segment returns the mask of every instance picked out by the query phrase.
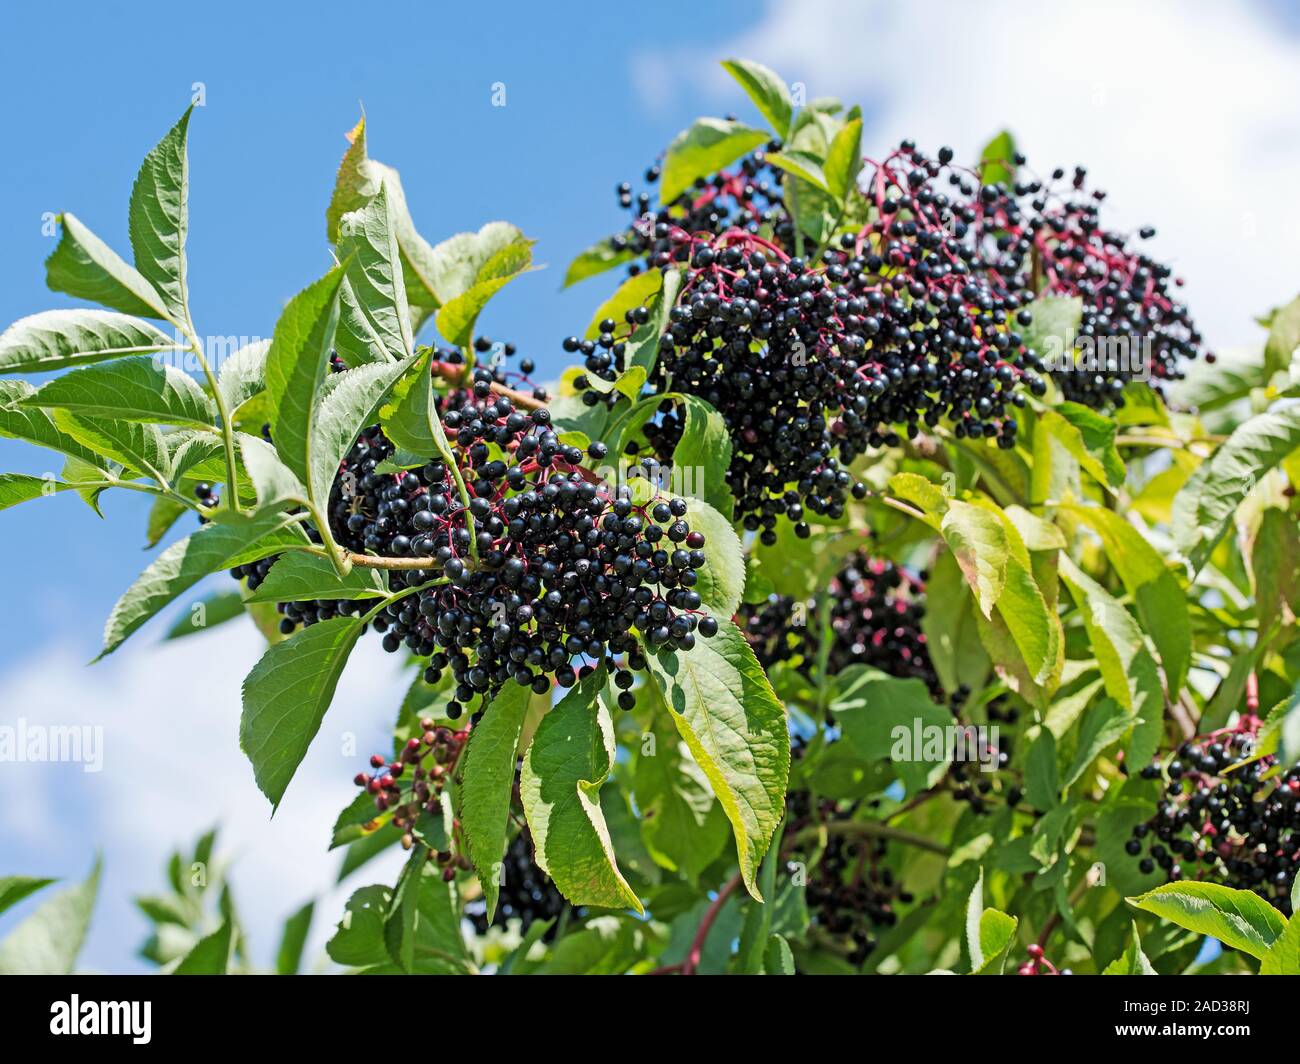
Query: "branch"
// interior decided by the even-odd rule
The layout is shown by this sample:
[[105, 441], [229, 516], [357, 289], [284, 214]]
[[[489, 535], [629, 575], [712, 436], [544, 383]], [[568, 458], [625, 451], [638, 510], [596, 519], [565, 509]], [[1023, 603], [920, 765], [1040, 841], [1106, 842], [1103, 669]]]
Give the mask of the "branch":
[[681, 975], [691, 975], [695, 973], [701, 959], [702, 950], [709, 932], [726, 901], [739, 885], [741, 878], [738, 870], [718, 892], [702, 919], [692, 941], [686, 958], [681, 965]]
[[[531, 394], [494, 382], [491, 385], [492, 392], [509, 398], [515, 405], [531, 409], [539, 409], [545, 407], [546, 403]], [[457, 385], [463, 384], [468, 367], [464, 365], [440, 361], [432, 361], [431, 366], [433, 375]]]
[[809, 827], [796, 834], [791, 841], [792, 849], [817, 840], [823, 832], [833, 835], [855, 835], [893, 840], [941, 855], [948, 855], [949, 847], [925, 836], [894, 827], [879, 821], [837, 821], [826, 824]]

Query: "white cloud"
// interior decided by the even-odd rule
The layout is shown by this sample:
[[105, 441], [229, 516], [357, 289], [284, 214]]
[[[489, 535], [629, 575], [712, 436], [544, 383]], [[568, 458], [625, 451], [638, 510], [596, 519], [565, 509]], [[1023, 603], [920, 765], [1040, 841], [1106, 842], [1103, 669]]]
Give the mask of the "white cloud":
[[[310, 948], [317, 953], [336, 922], [350, 888], [331, 891], [341, 854], [326, 852], [334, 818], [356, 793], [350, 780], [384, 739], [406, 686], [396, 656], [385, 655], [374, 638], [361, 641], [344, 675], [332, 708], [274, 819], [239, 745], [240, 683], [265, 646], [250, 623], [236, 621], [203, 635], [159, 646], [145, 634], [100, 664], [88, 668], [69, 646], [55, 647], [0, 676], [8, 724], [21, 715], [31, 724], [104, 726], [103, 771], [89, 774], [76, 764], [0, 764], [0, 833], [5, 845], [6, 872], [84, 874], [97, 847], [105, 854], [105, 880], [84, 961], [101, 968], [120, 971], [147, 929], [130, 905], [132, 895], [162, 891], [164, 863], [173, 848], [189, 846], [210, 825], [221, 826], [219, 854], [234, 860], [230, 875], [257, 960], [269, 964], [277, 945], [281, 921], [312, 896], [320, 896]], [[393, 882], [400, 857], [396, 850], [357, 874], [360, 882]], [[356, 753], [344, 752], [348, 734], [355, 734]]]
[[[1095, 184], [1110, 191], [1111, 219], [1119, 227], [1153, 224], [1161, 231], [1153, 247], [1186, 278], [1186, 299], [1212, 346], [1256, 341], [1253, 316], [1300, 292], [1300, 111], [1300, 41], [1248, 0], [1195, 4], [1170, 0], [1046, 4], [1016, 0], [915, 0], [906, 4], [875, 0], [849, 4], [828, 0], [773, 2], [756, 25], [709, 54], [691, 51], [639, 55], [634, 61], [634, 85], [654, 87], [646, 106], [661, 107], [663, 92], [695, 95], [698, 110], [749, 107], [715, 61], [730, 55], [750, 56], [807, 85], [808, 96], [835, 95], [862, 103], [867, 120], [866, 151], [879, 153], [908, 135], [932, 150], [945, 143], [970, 158], [996, 129], [1010, 126], [1037, 171], [1085, 163]], [[667, 67], [679, 73], [675, 80], [646, 74]]]

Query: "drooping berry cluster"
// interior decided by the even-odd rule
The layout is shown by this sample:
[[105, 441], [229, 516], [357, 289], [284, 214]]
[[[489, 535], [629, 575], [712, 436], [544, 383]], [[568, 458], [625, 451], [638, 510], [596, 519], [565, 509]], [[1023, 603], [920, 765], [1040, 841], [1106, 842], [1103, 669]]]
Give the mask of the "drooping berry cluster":
[[[481, 901], [469, 902], [464, 911], [479, 935], [485, 934], [489, 926], [505, 927], [513, 919], [520, 920], [520, 931], [526, 934], [533, 923], [540, 920], [557, 920], [570, 905], [549, 877], [537, 865], [534, 859], [531, 835], [525, 826], [510, 843], [502, 860], [497, 907], [491, 923], [487, 920], [486, 907]], [[559, 929], [558, 924], [548, 929], [543, 938], [544, 942], [554, 940]]]
[[[353, 781], [372, 796], [378, 813], [392, 812], [391, 824], [403, 832], [402, 845], [408, 850], [416, 843], [414, 834], [423, 816], [442, 817], [441, 796], [447, 781], [453, 771], [470, 732], [438, 726], [432, 718], [419, 721], [420, 734], [411, 736], [392, 761], [377, 753], [370, 758], [371, 773], [359, 772]], [[451, 850], [437, 850], [430, 847], [429, 858], [443, 867], [443, 878], [449, 881], [454, 878], [457, 867], [467, 867], [463, 857], [458, 858]]]
[[982, 216], [990, 230], [997, 232], [1007, 269], [1020, 272], [1028, 267], [1030, 284], [1038, 295], [1079, 297], [1083, 306], [1078, 345], [1052, 366], [1053, 375], [1066, 398], [1099, 408], [1123, 404], [1122, 391], [1130, 380], [1148, 381], [1158, 390], [1161, 382], [1183, 378], [1183, 362], [1199, 355], [1203, 340], [1185, 305], [1173, 297], [1173, 289], [1183, 284], [1168, 265], [1157, 261], [1135, 245], [1156, 235], [1152, 227], [1143, 227], [1135, 235], [1103, 227], [1101, 213], [1105, 192], [1087, 188], [1087, 170], [1077, 166], [1068, 177], [1060, 167], [1046, 179], [1031, 179], [1015, 184], [1018, 205], [1028, 198], [1029, 210], [1010, 211], [1004, 202], [981, 203]]
[[[427, 560], [427, 567], [391, 570], [390, 590], [407, 593], [373, 620], [387, 650], [407, 649], [428, 661], [425, 678], [435, 684], [450, 667], [456, 682], [455, 697], [444, 710], [454, 720], [466, 704], [492, 694], [510, 679], [543, 694], [554, 680], [566, 688], [578, 680], [574, 658], [610, 665], [623, 709], [634, 707], [632, 670], [646, 667], [643, 649], [685, 650], [717, 631], [717, 621], [701, 612], [697, 572], [705, 563], [705, 537], [689, 525], [687, 502], [674, 498], [634, 504], [627, 488], [613, 489], [582, 467], [584, 451], [558, 440], [545, 407], [521, 412], [510, 397], [493, 390], [493, 371], [476, 367], [471, 387], [454, 389], [439, 405], [455, 459], [454, 469], [439, 457], [413, 469], [387, 471], [395, 450], [377, 425], [366, 428], [342, 464], [331, 495], [329, 518], [336, 541], [351, 552], [388, 558]], [[369, 607], [362, 601], [282, 602], [283, 631], [341, 614], [358, 615]], [[589, 457], [604, 458], [605, 445], [592, 443]]]
[[1288, 915], [1291, 911], [1291, 887], [1300, 869], [1300, 764], [1277, 774], [1274, 755], [1251, 760], [1260, 721], [1252, 712], [1235, 727], [1183, 743], [1167, 765], [1145, 765], [1140, 775], [1145, 779], [1165, 781], [1165, 793], [1152, 818], [1135, 826], [1125, 848], [1146, 875], [1159, 868], [1168, 880], [1204, 880], [1253, 891]]
[[[832, 675], [852, 664], [867, 664], [898, 678], [921, 678], [937, 696], [941, 685], [931, 663], [921, 622], [926, 610], [924, 579], [887, 560], [875, 558], [862, 551], [855, 553], [831, 581], [826, 592], [832, 636], [826, 668]], [[778, 662], [790, 662], [807, 675], [817, 665], [821, 631], [816, 598], [802, 603], [788, 596], [772, 595], [765, 604], [743, 606], [738, 619], [760, 663], [767, 669]]]
[[[835, 801], [819, 800], [817, 816], [813, 818], [812, 799], [807, 791], [792, 791], [787, 799], [789, 831], [794, 838], [800, 828], [814, 822], [829, 826], [827, 843], [813, 867], [807, 870], [805, 899], [816, 937], [855, 966], [861, 965], [876, 947], [879, 931], [893, 926], [898, 921], [897, 905], [914, 901], [885, 862], [887, 847], [885, 840], [852, 833], [844, 827], [850, 822], [857, 805], [841, 810]], [[802, 856], [796, 848], [788, 859], [802, 864]]]
[[[866, 488], [849, 473], [850, 464], [871, 448], [899, 444], [898, 426], [910, 437], [947, 419], [958, 436], [987, 437], [1012, 447], [1017, 425], [1008, 407], [1025, 402], [1016, 385], [1044, 391], [1016, 330], [1031, 320], [1017, 276], [989, 255], [979, 205], [1016, 212], [1012, 196], [951, 167], [949, 150], [930, 160], [908, 142], [875, 167], [867, 181], [874, 219], [807, 262], [775, 232], [769, 240], [746, 228], [691, 230], [669, 219], [655, 223], [666, 269], [683, 262], [685, 275], [649, 384], [704, 398], [724, 416], [734, 445], [728, 480], [748, 529], [770, 532], [783, 514], [806, 536], [803, 510], [839, 517], [849, 488], [861, 497]], [[583, 353], [588, 372], [612, 381], [622, 369], [623, 328], [610, 321], [596, 341], [566, 340], [566, 349]], [[682, 429], [672, 412], [647, 426], [646, 435], [661, 459], [667, 459]], [[615, 393], [588, 392], [588, 403], [612, 402]]]

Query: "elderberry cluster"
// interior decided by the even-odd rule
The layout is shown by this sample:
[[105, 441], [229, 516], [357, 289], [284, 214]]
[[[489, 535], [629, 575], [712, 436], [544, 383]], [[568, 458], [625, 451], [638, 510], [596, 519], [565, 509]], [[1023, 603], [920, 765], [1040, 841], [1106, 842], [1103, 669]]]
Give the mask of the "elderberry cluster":
[[1165, 780], [1165, 793], [1152, 818], [1136, 825], [1125, 845], [1126, 853], [1138, 859], [1140, 871], [1147, 875], [1159, 868], [1170, 881], [1181, 879], [1205, 880], [1252, 891], [1289, 916], [1291, 909], [1290, 889], [1300, 869], [1300, 764], [1278, 774], [1274, 755], [1251, 760], [1258, 721], [1252, 714], [1239, 728], [1183, 743], [1166, 766], [1155, 763], [1142, 768], [1143, 779]]
[[1103, 227], [1100, 215], [1106, 192], [1087, 188], [1087, 169], [1077, 166], [1068, 177], [1064, 168], [1055, 169], [1048, 179], [1033, 179], [1015, 183], [1016, 203], [1028, 198], [1029, 210], [1017, 212], [998, 200], [981, 205], [984, 221], [997, 236], [1007, 271], [1027, 272], [1038, 295], [1079, 297], [1083, 308], [1078, 343], [1068, 362], [1053, 366], [1053, 375], [1066, 398], [1097, 408], [1123, 405], [1122, 391], [1129, 380], [1149, 381], [1159, 391], [1161, 382], [1183, 378], [1183, 360], [1197, 358], [1203, 339], [1185, 307], [1171, 292], [1182, 284], [1168, 265], [1157, 261], [1133, 244], [1153, 238], [1155, 229], [1143, 226], [1135, 235]]
[[[414, 831], [423, 815], [442, 817], [441, 798], [447, 779], [451, 776], [469, 734], [467, 730], [452, 731], [427, 718], [419, 721], [420, 733], [409, 738], [397, 756], [390, 761], [379, 754], [371, 755], [370, 764], [373, 771], [358, 773], [353, 781], [372, 796], [378, 813], [392, 812], [392, 825], [403, 831], [402, 846], [409, 850], [415, 843]], [[428, 857], [443, 867], [443, 878], [449, 881], [454, 878], [457, 867], [466, 868], [464, 858], [458, 858], [449, 850], [438, 851], [431, 848]]]
[[[628, 230], [608, 238], [611, 251], [635, 256], [626, 269], [632, 277], [649, 268], [661, 268], [686, 261], [690, 250], [671, 236], [678, 229], [693, 233], [719, 234], [733, 228], [757, 234], [762, 227], [772, 229], [787, 242], [794, 235], [782, 199], [781, 173], [765, 161], [767, 152], [780, 150], [781, 143], [777, 139], [709, 178], [700, 178], [671, 202], [654, 209], [650, 192], [633, 193], [630, 182], [620, 182], [616, 191], [620, 206], [633, 212]], [[649, 166], [644, 176], [647, 185], [654, 185], [661, 175], [660, 165]]]
[[[915, 575], [889, 561], [857, 551], [831, 581], [826, 591], [832, 636], [826, 668], [832, 675], [852, 664], [866, 664], [899, 678], [920, 678], [937, 698], [942, 688], [931, 663], [921, 622], [926, 610], [924, 574]], [[765, 603], [743, 606], [737, 619], [764, 669], [780, 662], [790, 662], [807, 676], [817, 665], [821, 631], [816, 600], [800, 602], [789, 596], [772, 595]]]
[[[874, 198], [874, 219], [811, 262], [797, 255], [777, 230], [769, 240], [741, 227], [690, 229], [672, 218], [655, 222], [656, 239], [668, 245], [654, 255], [665, 269], [681, 263], [685, 275], [648, 383], [653, 388], [702, 397], [723, 415], [734, 448], [727, 479], [747, 529], [762, 530], [770, 543], [778, 517], [790, 518], [801, 536], [809, 533], [804, 510], [834, 518], [842, 515], [848, 491], [863, 498], [866, 489], [849, 468], [867, 450], [900, 443], [899, 427], [910, 438], [946, 419], [957, 436], [996, 440], [1001, 447], [1013, 447], [1017, 424], [1009, 409], [1025, 402], [1019, 384], [1040, 395], [1046, 387], [1018, 331], [1032, 320], [1016, 272], [1003, 266], [982, 228], [983, 210], [1017, 211], [1013, 198], [999, 186], [984, 186], [952, 166], [947, 148], [932, 160], [905, 141], [864, 183]], [[607, 319], [596, 340], [566, 339], [565, 350], [583, 354], [587, 372], [611, 381], [622, 371], [627, 337], [647, 317], [639, 307], [622, 326]], [[681, 419], [668, 408], [644, 430], [659, 459], [667, 459], [681, 434]], [[617, 393], [587, 390], [583, 401], [613, 403]]]
[[[834, 826], [851, 820], [858, 803], [842, 811], [834, 801], [820, 800], [815, 820], [830, 827], [826, 844], [814, 868], [808, 869], [805, 898], [812, 924], [823, 935], [833, 940], [850, 965], [861, 965], [876, 947], [879, 933], [897, 923], [896, 905], [912, 903], [913, 895], [905, 890], [885, 863], [887, 848], [885, 840], [834, 831]], [[812, 822], [812, 798], [807, 791], [794, 791], [787, 797], [788, 821], [793, 831]]]
[[[355, 554], [428, 561], [425, 567], [390, 570], [390, 590], [406, 593], [373, 620], [388, 652], [405, 648], [428, 661], [424, 679], [434, 685], [451, 669], [456, 693], [444, 712], [455, 720], [467, 703], [493, 694], [510, 679], [543, 694], [554, 680], [566, 688], [577, 682], [576, 657], [610, 665], [623, 709], [635, 706], [632, 670], [645, 668], [643, 648], [685, 650], [717, 632], [717, 620], [702, 613], [696, 585], [706, 539], [687, 522], [688, 503], [676, 498], [636, 505], [625, 488], [615, 492], [581, 467], [585, 452], [558, 440], [544, 406], [525, 412], [492, 386], [500, 383], [492, 370], [479, 367], [469, 388], [457, 388], [441, 400], [439, 413], [453, 451], [454, 466], [436, 457], [413, 469], [392, 469], [395, 448], [377, 425], [364, 430], [342, 464], [331, 494], [328, 517], [337, 543]], [[359, 615], [370, 607], [362, 600], [279, 603], [284, 632], [334, 616]], [[259, 581], [265, 575], [259, 562], [239, 573]], [[598, 460], [606, 455], [604, 444], [592, 443], [586, 454]]]

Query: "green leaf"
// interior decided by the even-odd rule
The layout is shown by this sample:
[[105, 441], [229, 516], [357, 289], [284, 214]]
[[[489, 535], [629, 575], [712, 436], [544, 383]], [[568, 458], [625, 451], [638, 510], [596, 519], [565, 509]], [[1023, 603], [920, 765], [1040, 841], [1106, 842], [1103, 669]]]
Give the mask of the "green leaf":
[[1176, 693], [1181, 689], [1190, 663], [1192, 644], [1191, 625], [1186, 596], [1163, 557], [1138, 530], [1118, 513], [1097, 507], [1071, 506], [1064, 509], [1096, 532], [1101, 538], [1108, 559], [1133, 599], [1144, 628], [1151, 636], [1166, 672], [1169, 692]]
[[577, 685], [542, 718], [525, 755], [521, 771], [520, 791], [538, 866], [553, 879], [557, 888], [572, 904], [616, 908], [630, 907], [642, 914], [642, 903], [620, 873], [598, 795], [609, 775], [615, 754], [614, 727], [607, 708], [597, 697], [608, 677], [601, 667]]
[[180, 343], [148, 322], [131, 316], [108, 311], [85, 309], [47, 311], [20, 319], [0, 334], [0, 374], [46, 372], [133, 355], [146, 355], [179, 348]]
[[[829, 712], [853, 750], [865, 761], [888, 761], [909, 794], [919, 793], [944, 774], [950, 759], [946, 736], [953, 717], [949, 711], [932, 700], [924, 683], [916, 679], [897, 679], [871, 667], [855, 664], [844, 669], [832, 679], [827, 704]], [[937, 748], [927, 741], [933, 735], [941, 735], [940, 744]]]
[[301, 538], [285, 529], [279, 529], [280, 515], [263, 513], [250, 517], [228, 515], [222, 522], [209, 524], [167, 548], [141, 575], [116, 603], [105, 626], [103, 648], [95, 661], [104, 658], [160, 610], [203, 577], [220, 570], [260, 559], [302, 543]]
[[1123, 484], [1126, 474], [1126, 468], [1115, 444], [1118, 427], [1113, 420], [1080, 404], [1065, 402], [1054, 408], [1042, 410], [1039, 415], [1040, 422], [1066, 449], [1090, 475], [1108, 488], [1115, 488]]
[[1056, 361], [1066, 365], [1073, 365], [1074, 344], [1080, 330], [1082, 317], [1082, 297], [1042, 296], [1034, 300], [1030, 309], [1033, 321], [1023, 330], [1022, 337], [1025, 346], [1047, 361]]
[[732, 449], [730, 434], [722, 415], [704, 400], [694, 396], [683, 396], [685, 426], [673, 454], [674, 475], [677, 483], [690, 486], [689, 490], [682, 488], [684, 493], [698, 496], [729, 524], [734, 507], [734, 499], [726, 478], [731, 459]]
[[1006, 585], [1009, 547], [1005, 527], [997, 514], [978, 506], [957, 500], [948, 501], [940, 526], [940, 531], [974, 594], [977, 605], [986, 618], [990, 617]]
[[97, 859], [87, 879], [78, 885], [61, 891], [42, 904], [14, 928], [0, 944], [0, 975], [71, 975], [87, 933], [97, 894], [100, 874], [100, 863]]
[[1058, 772], [1055, 738], [1051, 731], [1044, 727], [1030, 747], [1025, 768], [1025, 798], [1035, 809], [1045, 812], [1059, 805], [1061, 785]]
[[1132, 764], [1146, 765], [1155, 754], [1163, 728], [1164, 696], [1155, 660], [1147, 648], [1141, 628], [1124, 607], [1100, 585], [1063, 555], [1061, 559], [1061, 574], [1078, 606], [1108, 694], [1128, 713], [1135, 730], [1126, 748]]
[[739, 123], [715, 118], [700, 118], [688, 129], [681, 132], [670, 144], [665, 155], [660, 182], [661, 201], [667, 205], [690, 188], [696, 180], [718, 171], [768, 140], [768, 134]]
[[38, 477], [24, 474], [0, 473], [0, 511], [19, 504], [76, 487], [77, 486], [48, 477]]
[[46, 261], [46, 281], [50, 289], [94, 302], [129, 315], [164, 319], [168, 317], [164, 299], [143, 275], [124, 261], [73, 215], [66, 212], [59, 218], [62, 231], [59, 244]]
[[979, 938], [984, 960], [973, 974], [982, 975], [999, 975], [1003, 974], [1007, 957], [1015, 941], [1018, 919], [996, 909], [990, 908], [984, 910], [979, 922]]
[[825, 160], [824, 169], [828, 190], [840, 204], [845, 204], [856, 187], [856, 181], [862, 165], [861, 141], [862, 129], [862, 119], [854, 119], [845, 124], [835, 136], [831, 143]]
[[0, 379], [0, 436], [22, 440], [54, 450], [94, 467], [100, 466], [103, 460], [95, 451], [81, 444], [57, 427], [49, 413], [44, 410], [18, 405], [25, 399], [36, 393], [36, 389], [26, 381]]
[[575, 257], [568, 267], [562, 288], [566, 288], [585, 279], [598, 275], [634, 259], [636, 254], [629, 248], [615, 249], [607, 237], [588, 248]]
[[310, 498], [322, 511], [327, 507], [331, 489], [342, 462], [364, 428], [377, 422], [381, 405], [399, 377], [411, 367], [411, 361], [396, 363], [376, 363], [345, 371], [337, 376], [337, 383], [320, 402], [312, 433], [308, 486]]
[[[147, 475], [162, 484], [171, 482], [175, 473], [172, 457], [168, 453], [167, 440], [158, 425], [107, 418], [78, 416], [57, 408], [50, 416], [61, 431], [99, 456], [100, 464], [105, 458], [124, 466], [123, 476]], [[219, 448], [219, 438], [214, 436], [211, 441]]]
[[330, 599], [362, 600], [385, 597], [389, 592], [382, 570], [357, 565], [344, 577], [339, 577], [329, 559], [300, 552], [284, 554], [275, 562], [261, 584], [248, 598], [248, 602], [280, 602]]
[[172, 975], [228, 975], [233, 941], [233, 929], [230, 920], [225, 920], [217, 930], [199, 940], [189, 952], [172, 971]]
[[276, 973], [280, 975], [295, 975], [300, 971], [302, 956], [313, 917], [315, 904], [314, 900], [307, 903], [287, 919], [283, 927], [281, 941], [277, 952], [276, 965]]
[[650, 270], [625, 279], [611, 296], [601, 304], [593, 315], [585, 334], [587, 339], [596, 339], [600, 334], [600, 322], [606, 318], [614, 320], [616, 327], [624, 323], [627, 311], [643, 306], [649, 307], [657, 294], [663, 290], [665, 275], [657, 270]]
[[764, 953], [771, 934], [774, 910], [777, 905], [777, 867], [783, 864], [781, 851], [784, 826], [784, 821], [779, 827], [763, 860], [760, 875], [760, 890], [770, 902], [762, 903], [751, 900], [746, 904], [745, 918], [738, 944], [736, 963], [738, 971], [744, 974], [761, 974], [763, 970]]
[[729, 620], [721, 619], [718, 633], [710, 639], [700, 638], [693, 649], [672, 654], [660, 651], [648, 654], [649, 673], [694, 759], [704, 771], [733, 828], [742, 880], [750, 894], [762, 901], [755, 882], [759, 863], [784, 812], [784, 798], [790, 763], [790, 749], [784, 711], [739, 629]]
[[463, 292], [446, 302], [437, 312], [436, 323], [439, 333], [454, 346], [467, 348], [472, 342], [477, 319], [492, 297], [511, 280], [530, 269], [532, 261], [531, 241], [520, 239], [499, 249], [480, 267], [473, 284]]
[[769, 940], [769, 944], [764, 956], [764, 970], [766, 975], [796, 975], [793, 954], [785, 937], [779, 934], [773, 934]]
[[1293, 917], [1287, 924], [1285, 929], [1262, 959], [1260, 970], [1260, 975], [1300, 975], [1300, 921]]
[[640, 836], [652, 860], [659, 866], [680, 873], [692, 882], [721, 855], [730, 833], [729, 825], [712, 791], [708, 777], [692, 757], [688, 747], [673, 726], [656, 686], [648, 684], [642, 697], [653, 698], [653, 747], [640, 746], [633, 775], [633, 791], [640, 818]]
[[355, 617], [336, 617], [300, 630], [285, 641], [270, 647], [243, 682], [243, 709], [240, 728], [240, 747], [251, 760], [258, 786], [271, 802], [274, 813], [315, 735], [332, 700], [339, 679], [363, 626]]
[[1282, 615], [1282, 604], [1288, 604], [1293, 612], [1300, 611], [1300, 538], [1294, 518], [1281, 508], [1270, 506], [1262, 511], [1251, 554], [1251, 565], [1256, 601], [1255, 607], [1259, 632], [1266, 633]]
[[985, 185], [1002, 184], [1010, 187], [1015, 183], [1016, 165], [1014, 159], [1017, 150], [1014, 138], [1009, 131], [1004, 130], [998, 133], [984, 148], [981, 157], [980, 178]]
[[266, 389], [265, 372], [266, 362], [272, 341], [260, 340], [250, 343], [236, 350], [223, 361], [218, 371], [218, 388], [229, 410], [234, 413], [246, 402]]
[[647, 304], [650, 314], [649, 320], [636, 328], [626, 342], [625, 363], [629, 368], [640, 366], [646, 371], [647, 376], [653, 372], [659, 357], [661, 339], [669, 327], [671, 314], [681, 288], [683, 277], [683, 270], [673, 268], [663, 273], [660, 290]]
[[795, 149], [788, 149], [782, 152], [769, 153], [764, 157], [767, 163], [790, 174], [827, 195], [831, 195], [828, 178], [823, 169], [822, 159], [812, 153]]
[[1275, 909], [1252, 891], [1232, 889], [1218, 884], [1188, 881], [1181, 881], [1162, 885], [1138, 897], [1128, 899], [1130, 904], [1196, 933], [1210, 936], [1231, 947], [1261, 960], [1286, 929], [1286, 921]]
[[507, 684], [487, 706], [479, 723], [472, 731], [461, 758], [459, 775], [463, 781], [459, 789], [460, 818], [468, 844], [470, 857], [478, 873], [486, 901], [489, 922], [495, 913], [508, 824], [518, 742], [529, 703], [530, 689], [511, 682]]
[[380, 885], [371, 885], [355, 891], [349, 899], [335, 935], [327, 942], [326, 953], [336, 963], [352, 967], [359, 967], [386, 962], [389, 958], [384, 936], [384, 924], [392, 890]]
[[335, 267], [324, 277], [293, 297], [285, 308], [276, 324], [265, 364], [266, 389], [270, 403], [272, 434], [277, 452], [287, 466], [302, 483], [309, 484], [313, 465], [311, 453], [317, 409], [317, 392], [328, 368], [338, 314], [338, 292], [344, 276], [344, 267]]
[[347, 263], [340, 297], [341, 307], [336, 338], [339, 352], [347, 363], [354, 366], [376, 361], [401, 361], [414, 352], [412, 327], [401, 265], [394, 220], [391, 214], [386, 186], [382, 184], [379, 193], [360, 209], [343, 215], [339, 225], [338, 253]]
[[483, 273], [487, 264], [504, 249], [527, 239], [518, 227], [503, 221], [486, 223], [477, 232], [456, 234], [433, 248], [429, 266], [433, 289], [441, 304], [446, 304], [471, 289]]
[[1074, 759], [1064, 781], [1067, 788], [1079, 779], [1096, 758], [1108, 747], [1124, 735], [1132, 723], [1131, 718], [1115, 700], [1107, 698], [1097, 703], [1086, 716], [1081, 727]]
[[148, 549], [155, 548], [181, 516], [189, 508], [167, 496], [158, 496], [149, 507], [149, 517], [145, 533], [144, 548]]
[[1106, 975], [1157, 975], [1156, 971], [1142, 950], [1137, 924], [1133, 924], [1129, 944], [1122, 955], [1107, 966], [1101, 974]]
[[1279, 308], [1273, 314], [1264, 351], [1265, 373], [1269, 375], [1288, 368], [1294, 353], [1300, 345], [1300, 295], [1290, 302]]
[[85, 416], [212, 428], [217, 409], [194, 379], [172, 366], [160, 364], [149, 356], [135, 356], [73, 370], [48, 382], [20, 403], [25, 407], [60, 408]]
[[698, 579], [695, 588], [701, 598], [702, 608], [722, 621], [733, 616], [743, 600], [746, 575], [744, 551], [738, 536], [727, 520], [705, 501], [692, 497], [686, 499], [688, 510], [685, 518], [693, 531], [701, 532], [705, 537], [706, 564], [696, 572]]
[[146, 156], [132, 189], [129, 211], [129, 232], [137, 269], [161, 296], [170, 319], [181, 323], [189, 321], [187, 273], [185, 246], [188, 227], [188, 182], [187, 131], [193, 109], [191, 105], [172, 129]]
[[216, 592], [193, 604], [189, 608], [164, 636], [164, 640], [172, 640], [197, 633], [201, 633], [244, 614], [244, 604], [238, 592]]
[[437, 412], [437, 401], [431, 378], [431, 362], [436, 352], [428, 347], [393, 386], [391, 398], [380, 410], [379, 417], [386, 434], [395, 445], [417, 455], [439, 455], [449, 462], [453, 460], [449, 443]]
[[939, 554], [932, 566], [927, 591], [930, 601], [944, 604], [942, 608], [927, 609], [922, 620], [922, 627], [933, 666], [945, 690], [951, 693], [962, 683], [975, 691], [982, 686], [990, 665], [988, 655], [980, 641], [972, 596], [951, 553], [945, 552]]
[[783, 139], [788, 135], [793, 109], [793, 102], [785, 82], [771, 69], [755, 61], [744, 59], [728, 59], [720, 63], [741, 86], [762, 114], [777, 137]]
[[55, 879], [16, 875], [0, 877], [0, 914], [28, 896], [55, 882]]
[[1197, 570], [1204, 565], [1216, 545], [1227, 531], [1238, 507], [1262, 477], [1300, 446], [1300, 406], [1288, 406], [1259, 414], [1240, 424], [1210, 458], [1197, 468], [1174, 499], [1173, 528], [1175, 544]]
[[273, 447], [261, 438], [238, 433], [239, 448], [246, 469], [253, 483], [257, 501], [261, 507], [269, 507], [288, 500], [302, 500], [307, 498], [307, 489], [280, 459]]
[[416, 929], [419, 907], [420, 882], [429, 857], [424, 846], [416, 846], [411, 852], [399, 875], [389, 907], [384, 927], [385, 944], [390, 957], [404, 972], [412, 973], [415, 965]]

